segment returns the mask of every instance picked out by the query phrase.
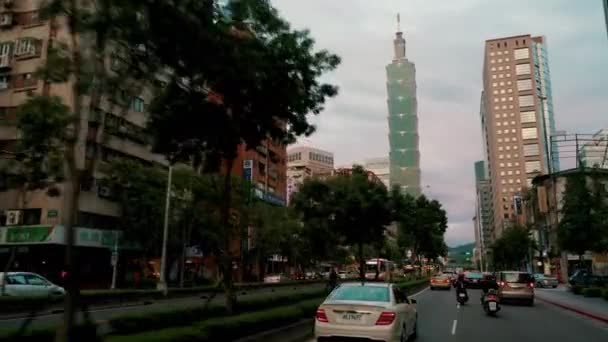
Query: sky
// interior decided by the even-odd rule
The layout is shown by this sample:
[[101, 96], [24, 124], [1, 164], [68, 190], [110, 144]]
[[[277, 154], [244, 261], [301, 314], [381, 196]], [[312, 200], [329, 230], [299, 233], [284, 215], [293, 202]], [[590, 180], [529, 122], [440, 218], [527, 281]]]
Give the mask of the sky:
[[482, 159], [481, 130], [479, 115], [480, 93], [482, 89], [482, 62], [484, 40], [522, 34], [545, 36], [547, 40], [557, 129], [573, 133], [593, 133], [608, 125], [608, 39], [601, 0], [332, 0], [270, 0], [283, 17], [297, 29], [309, 29], [318, 49], [326, 49], [342, 57], [341, 66], [323, 79], [339, 86], [340, 94], [328, 102], [324, 111], [311, 120], [317, 125], [317, 132], [299, 143], [332, 151], [337, 165], [348, 165], [368, 158], [388, 155], [388, 134], [385, 67], [393, 58], [392, 42], [396, 28], [396, 15], [400, 12], [402, 29], [407, 43], [407, 58], [416, 64], [422, 184], [426, 194], [440, 201], [448, 212], [449, 226], [446, 235], [447, 245], [454, 246], [474, 240], [472, 220], [475, 206], [474, 161]]

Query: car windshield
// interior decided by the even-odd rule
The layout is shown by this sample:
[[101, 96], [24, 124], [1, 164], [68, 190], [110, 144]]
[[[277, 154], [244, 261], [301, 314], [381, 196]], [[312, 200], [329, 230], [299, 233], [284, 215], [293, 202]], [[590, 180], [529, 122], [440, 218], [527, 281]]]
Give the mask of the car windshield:
[[544, 274], [535, 274], [534, 277], [538, 279], [541, 279], [546, 278]]
[[471, 279], [482, 279], [483, 277], [484, 276], [480, 273], [476, 273], [473, 272], [465, 274], [465, 277]]
[[349, 300], [358, 301], [389, 302], [390, 297], [388, 287], [380, 286], [364, 286], [343, 286], [338, 288], [334, 293], [331, 298], [331, 300], [342, 300], [347, 301]]
[[503, 280], [510, 283], [526, 283], [530, 281], [531, 279], [530, 274], [524, 273], [503, 273]]
[[445, 274], [441, 274], [437, 275], [433, 278], [440, 279], [445, 279], [449, 278], [449, 275]]

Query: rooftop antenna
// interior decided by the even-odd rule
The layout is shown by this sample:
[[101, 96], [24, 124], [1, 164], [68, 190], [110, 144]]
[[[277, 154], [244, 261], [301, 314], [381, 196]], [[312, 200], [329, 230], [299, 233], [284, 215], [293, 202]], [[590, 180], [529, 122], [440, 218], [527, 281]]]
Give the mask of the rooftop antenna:
[[397, 32], [401, 32], [400, 23], [400, 13], [397, 13]]

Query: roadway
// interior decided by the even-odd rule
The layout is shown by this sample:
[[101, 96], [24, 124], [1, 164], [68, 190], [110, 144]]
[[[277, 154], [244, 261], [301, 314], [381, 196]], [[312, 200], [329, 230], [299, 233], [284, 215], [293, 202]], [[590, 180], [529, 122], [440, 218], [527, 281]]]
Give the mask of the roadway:
[[[88, 314], [92, 319], [101, 324], [112, 318], [132, 314], [133, 315], [158, 311], [169, 311], [175, 309], [182, 309], [192, 307], [202, 306], [208, 301], [212, 304], [220, 304], [224, 303], [224, 295], [220, 293], [194, 297], [187, 297], [154, 301], [147, 304], [140, 304], [124, 306], [99, 308], [93, 308], [88, 310]], [[275, 295], [282, 295], [290, 293], [298, 293], [317, 290], [324, 288], [324, 284], [317, 283], [304, 285], [278, 287], [272, 288], [262, 288], [250, 290], [244, 290], [238, 291], [238, 299], [250, 299]], [[63, 313], [59, 312], [57, 313], [45, 313], [34, 317], [31, 326], [36, 327], [43, 327], [56, 326], [63, 320]], [[18, 318], [0, 318], [0, 329], [7, 328], [18, 328], [25, 322], [26, 318], [20, 317]], [[79, 321], [83, 320], [82, 311], [79, 314]]]
[[[480, 295], [480, 290], [469, 290], [470, 301], [462, 307], [457, 305], [455, 298], [455, 291], [425, 291], [413, 296], [418, 302], [419, 321], [418, 326], [418, 337], [416, 341], [423, 342], [452, 341], [474, 342], [481, 341], [504, 342], [522, 342], [533, 341], [556, 342], [608, 342], [608, 324], [593, 320], [538, 300], [533, 307], [523, 306], [512, 304], [504, 304], [496, 317], [488, 317], [482, 309], [479, 299]], [[288, 334], [279, 338], [264, 337], [265, 342], [283, 341], [287, 342], [304, 341], [314, 341], [309, 337], [302, 340], [302, 331], [312, 331], [312, 323], [302, 327], [300, 332], [289, 330]], [[553, 291], [550, 289], [539, 289], [536, 291]]]

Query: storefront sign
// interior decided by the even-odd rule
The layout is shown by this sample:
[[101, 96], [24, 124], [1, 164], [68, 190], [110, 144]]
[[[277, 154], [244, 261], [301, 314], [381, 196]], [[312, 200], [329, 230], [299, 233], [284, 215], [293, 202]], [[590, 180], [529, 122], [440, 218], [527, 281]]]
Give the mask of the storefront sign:
[[285, 206], [285, 200], [279, 197], [272, 193], [268, 192], [264, 192], [263, 190], [259, 189], [255, 189], [254, 194], [255, 192], [255, 196], [259, 198], [268, 203], [279, 206]]
[[47, 212], [47, 217], [50, 218], [54, 218], [58, 217], [58, 210], [56, 209], [49, 209]]
[[5, 240], [7, 244], [16, 243], [42, 243], [50, 241], [52, 239], [51, 235], [53, 231], [53, 226], [22, 226], [20, 227], [10, 227], [6, 228], [5, 235]]

